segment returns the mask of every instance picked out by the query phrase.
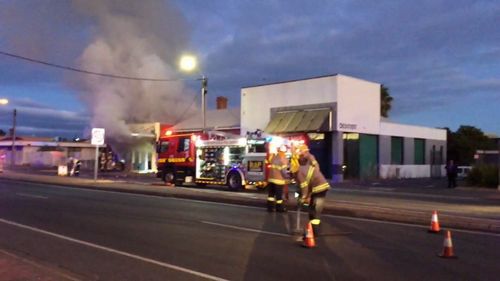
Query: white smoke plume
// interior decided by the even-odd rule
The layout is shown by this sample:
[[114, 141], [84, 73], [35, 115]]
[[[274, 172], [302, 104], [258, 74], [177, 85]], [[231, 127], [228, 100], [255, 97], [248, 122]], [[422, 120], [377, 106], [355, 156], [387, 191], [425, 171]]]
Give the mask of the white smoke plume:
[[[177, 68], [178, 59], [188, 45], [189, 28], [181, 13], [167, 1], [149, 0], [136, 1], [132, 0], [74, 0], [74, 6], [77, 11], [89, 17], [93, 23], [91, 30], [91, 41], [79, 58], [81, 68], [91, 71], [133, 77], [164, 79], [174, 79], [179, 76]], [[186, 89], [181, 81], [159, 82], [116, 79], [89, 75], [81, 75], [77, 82], [83, 100], [88, 104], [92, 118], [92, 127], [105, 127], [107, 138], [126, 141], [130, 134], [127, 124], [157, 121], [174, 124], [183, 114], [186, 118], [197, 106], [193, 103], [194, 93]]]

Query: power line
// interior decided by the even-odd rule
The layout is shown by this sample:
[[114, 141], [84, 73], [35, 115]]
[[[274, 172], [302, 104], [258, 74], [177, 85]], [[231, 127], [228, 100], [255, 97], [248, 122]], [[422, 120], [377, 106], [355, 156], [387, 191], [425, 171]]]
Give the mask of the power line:
[[171, 79], [146, 78], [142, 77], [136, 77], [126, 76], [111, 74], [95, 72], [62, 65], [52, 63], [31, 58], [1, 51], [0, 50], [0, 54], [22, 60], [28, 61], [34, 63], [40, 64], [69, 71], [72, 71], [92, 75], [100, 76], [117, 79], [133, 80], [138, 81], [166, 82], [178, 81], [197, 80], [202, 80], [200, 79], [181, 79], [177, 78]]
[[197, 100], [198, 96], [199, 95], [195, 95], [189, 106], [187, 107], [181, 115], [179, 115], [180, 117], [176, 119], [174, 126], [175, 125], [176, 125], [183, 121], [183, 119], [186, 114], [193, 105], [196, 100]]

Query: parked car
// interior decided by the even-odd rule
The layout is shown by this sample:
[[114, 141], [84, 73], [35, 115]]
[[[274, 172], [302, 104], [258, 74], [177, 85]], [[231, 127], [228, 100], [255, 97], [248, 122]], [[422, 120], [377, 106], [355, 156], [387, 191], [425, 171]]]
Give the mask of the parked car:
[[457, 169], [457, 177], [458, 179], [462, 179], [466, 178], [468, 174], [469, 174], [472, 169], [472, 167], [470, 166], [458, 166]]

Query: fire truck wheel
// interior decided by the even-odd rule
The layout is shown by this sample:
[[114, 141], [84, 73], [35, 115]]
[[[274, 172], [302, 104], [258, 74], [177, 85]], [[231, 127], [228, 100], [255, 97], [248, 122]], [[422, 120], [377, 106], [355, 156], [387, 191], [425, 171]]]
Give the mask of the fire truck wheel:
[[174, 180], [175, 178], [173, 170], [169, 169], [165, 169], [165, 171], [163, 173], [163, 181], [166, 183], [174, 183]]
[[227, 184], [230, 190], [238, 190], [242, 189], [242, 180], [241, 175], [237, 172], [232, 172], [228, 175]]

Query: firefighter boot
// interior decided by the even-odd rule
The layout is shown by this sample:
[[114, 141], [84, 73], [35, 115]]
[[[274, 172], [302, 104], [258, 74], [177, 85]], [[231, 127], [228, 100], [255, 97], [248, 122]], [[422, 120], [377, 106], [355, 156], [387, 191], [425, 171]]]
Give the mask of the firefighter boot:
[[314, 219], [310, 221], [311, 223], [314, 236], [315, 237], [319, 236], [320, 234], [320, 220], [318, 219]]
[[277, 201], [276, 210], [278, 212], [286, 212], [287, 210], [286, 206], [284, 202], [284, 200], [279, 200]]
[[270, 212], [274, 212], [276, 207], [276, 203], [274, 199], [275, 198], [268, 198], [267, 203], [267, 211]]

